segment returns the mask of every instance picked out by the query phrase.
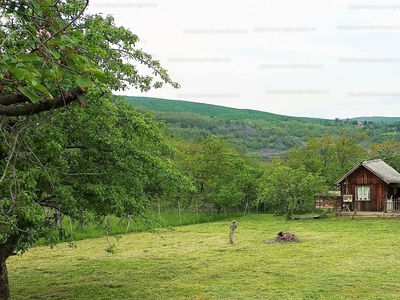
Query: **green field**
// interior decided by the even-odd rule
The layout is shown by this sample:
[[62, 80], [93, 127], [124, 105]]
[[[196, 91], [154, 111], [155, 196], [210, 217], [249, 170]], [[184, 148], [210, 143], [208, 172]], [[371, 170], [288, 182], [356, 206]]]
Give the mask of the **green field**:
[[[400, 284], [400, 219], [390, 218], [351, 219], [343, 217], [312, 220], [284, 221], [283, 217], [275, 217], [271, 215], [254, 214], [237, 219], [236, 245], [228, 244], [230, 220], [157, 230], [159, 234], [144, 232], [122, 235], [118, 241], [111, 237], [116, 246], [116, 254], [105, 252], [108, 245], [105, 237], [78, 241], [75, 249], [62, 244], [52, 249], [42, 246], [31, 249], [22, 256], [12, 257], [8, 261], [12, 299], [232, 299], [398, 299]], [[293, 231], [301, 241], [298, 243], [265, 243], [274, 239], [279, 231]]]

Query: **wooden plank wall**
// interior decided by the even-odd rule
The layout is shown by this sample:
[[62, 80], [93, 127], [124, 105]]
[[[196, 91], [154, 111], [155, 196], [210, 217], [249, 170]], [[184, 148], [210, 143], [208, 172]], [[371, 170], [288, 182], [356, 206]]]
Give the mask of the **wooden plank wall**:
[[[387, 186], [385, 182], [361, 165], [360, 167], [348, 176], [341, 184], [341, 189], [342, 195], [346, 194], [346, 187], [345, 183], [347, 182], [348, 195], [349, 194], [353, 195], [353, 202], [350, 206], [350, 210], [365, 211], [383, 211], [384, 209], [385, 200], [387, 196]], [[370, 201], [356, 201], [356, 193], [355, 193], [357, 185], [369, 185], [371, 188]]]

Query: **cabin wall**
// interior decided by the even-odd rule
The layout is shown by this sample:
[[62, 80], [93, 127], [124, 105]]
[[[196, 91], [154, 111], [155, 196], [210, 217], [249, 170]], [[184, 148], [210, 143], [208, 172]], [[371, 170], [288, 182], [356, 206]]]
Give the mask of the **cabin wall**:
[[[351, 211], [357, 210], [358, 211], [384, 211], [385, 199], [387, 198], [388, 192], [387, 184], [382, 180], [363, 166], [361, 166], [353, 172], [346, 178], [341, 182], [341, 195], [352, 195], [354, 200], [350, 203], [343, 203], [343, 196], [341, 199], [341, 205], [343, 208], [343, 204], [347, 205]], [[370, 186], [370, 201], [356, 201], [356, 186], [365, 185]]]

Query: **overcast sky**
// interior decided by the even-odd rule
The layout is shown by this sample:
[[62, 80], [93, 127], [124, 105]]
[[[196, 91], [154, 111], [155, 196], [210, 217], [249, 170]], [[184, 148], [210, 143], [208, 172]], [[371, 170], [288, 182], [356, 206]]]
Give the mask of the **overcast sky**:
[[364, 116], [400, 116], [400, 2], [380, 0], [371, 1], [311, 0], [241, 0], [124, 0], [90, 0], [88, 13], [113, 14], [117, 25], [127, 27], [141, 39], [137, 46], [155, 57], [169, 72], [171, 78], [181, 84], [181, 88], [176, 90], [168, 86], [145, 93], [133, 89], [123, 94], [206, 103], [242, 109], [251, 109], [292, 116], [332, 118], [348, 118]]

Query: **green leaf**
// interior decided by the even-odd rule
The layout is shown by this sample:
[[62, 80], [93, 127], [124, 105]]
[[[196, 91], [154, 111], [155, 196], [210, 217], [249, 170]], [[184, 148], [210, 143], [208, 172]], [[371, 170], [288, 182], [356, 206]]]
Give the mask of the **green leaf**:
[[24, 70], [25, 70], [31, 73], [35, 74], [35, 76], [38, 76], [40, 73], [38, 69], [33, 68], [33, 67], [21, 64], [18, 64], [18, 68]]
[[69, 54], [67, 55], [68, 59], [68, 66], [76, 70], [82, 70], [84, 67], [84, 61], [80, 59], [80, 57], [74, 54]]
[[50, 93], [55, 91], [57, 88], [57, 86], [52, 82], [46, 82], [46, 87], [47, 89]]
[[75, 81], [79, 87], [83, 88], [88, 87], [90, 87], [92, 84], [92, 80], [91, 82], [90, 76], [86, 75], [84, 76], [77, 76], [75, 77]]
[[52, 1], [41, 1], [41, 9], [50, 16], [54, 16], [54, 9], [50, 8], [50, 5], [52, 5]]
[[104, 72], [102, 70], [90, 68], [86, 68], [84, 71], [91, 74], [101, 82], [106, 82], [106, 76]]
[[26, 87], [18, 87], [18, 89], [21, 93], [27, 97], [34, 103], [38, 102], [41, 98], [41, 97], [36, 94], [28, 88]]
[[72, 59], [68, 58], [68, 62], [67, 64], [69, 68], [79, 71], [81, 70], [81, 66], [77, 65]]
[[8, 68], [13, 75], [19, 80], [23, 80], [25, 75], [25, 72], [24, 71], [17, 68], [16, 68], [9, 66]]
[[68, 58], [69, 58], [78, 63], [82, 64], [84, 62], [88, 62], [88, 58], [79, 54], [74, 53], [70, 53], [69, 55], [68, 53]]
[[79, 42], [79, 40], [75, 39], [74, 39], [71, 37], [67, 35], [61, 35], [61, 40], [66, 41], [64, 42], [68, 42], [74, 45], [78, 44]]
[[33, 78], [32, 81], [32, 86], [36, 89], [40, 91], [48, 96], [52, 99], [53, 99], [53, 97], [47, 89], [46, 87], [39, 83], [39, 80], [35, 78]]
[[54, 49], [49, 49], [52, 55], [57, 59], [59, 59], [61, 56], [61, 54]]
[[25, 61], [23, 62], [32, 61], [42, 61], [42, 58], [40, 57], [35, 53], [30, 53], [28, 54], [24, 54], [18, 57], [18, 61]]
[[31, 8], [38, 10], [40, 9], [40, 5], [34, 0], [31, 0], [27, 2], [26, 5]]

